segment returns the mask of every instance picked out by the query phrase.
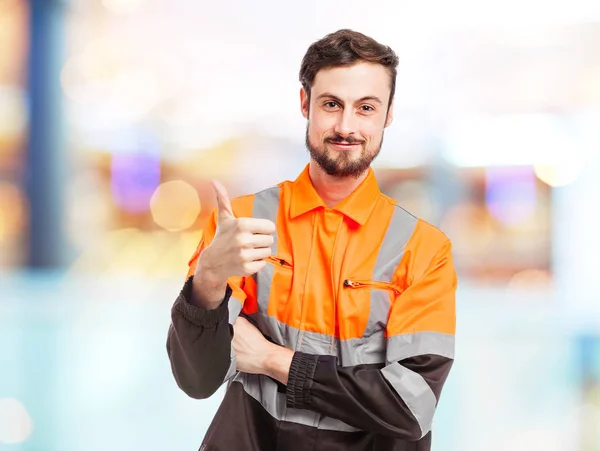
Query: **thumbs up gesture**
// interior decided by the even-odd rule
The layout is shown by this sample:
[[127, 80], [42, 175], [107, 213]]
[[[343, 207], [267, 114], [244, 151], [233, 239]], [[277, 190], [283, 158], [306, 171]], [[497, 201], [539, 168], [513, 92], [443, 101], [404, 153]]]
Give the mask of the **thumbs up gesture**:
[[200, 276], [198, 272], [204, 272], [198, 279], [214, 281], [215, 285], [224, 285], [229, 277], [238, 276], [248, 276], [258, 272], [266, 265], [265, 259], [271, 255], [270, 247], [274, 242], [273, 234], [277, 231], [275, 224], [271, 221], [265, 219], [249, 218], [235, 218], [228, 194], [224, 186], [218, 181], [212, 181], [218, 205], [216, 232], [213, 240], [200, 256], [196, 271], [196, 276]]

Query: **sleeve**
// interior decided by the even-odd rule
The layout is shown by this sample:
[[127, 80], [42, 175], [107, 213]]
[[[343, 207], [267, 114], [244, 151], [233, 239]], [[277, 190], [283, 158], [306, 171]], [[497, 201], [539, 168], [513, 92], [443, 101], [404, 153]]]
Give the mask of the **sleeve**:
[[215, 232], [215, 212], [213, 212], [205, 229], [201, 241], [190, 260], [186, 281], [171, 310], [171, 323], [169, 328], [166, 347], [174, 377], [178, 385], [188, 396], [199, 399], [209, 398], [219, 387], [236, 373], [235, 354], [231, 345], [233, 334], [233, 323], [241, 311], [246, 296], [243, 290], [244, 279], [240, 277], [230, 278], [221, 304], [215, 310], [206, 310], [191, 304], [193, 277], [199, 255], [211, 241]]
[[377, 365], [372, 364], [349, 367], [337, 366], [336, 357], [295, 352], [290, 369], [287, 388], [287, 407], [309, 409], [340, 420], [360, 429], [413, 441], [419, 440], [429, 433], [442, 388], [447, 378], [454, 359], [455, 309], [455, 296], [457, 281], [451, 253], [451, 245], [448, 240], [438, 251], [423, 275], [412, 283], [394, 302], [387, 325], [386, 363]]

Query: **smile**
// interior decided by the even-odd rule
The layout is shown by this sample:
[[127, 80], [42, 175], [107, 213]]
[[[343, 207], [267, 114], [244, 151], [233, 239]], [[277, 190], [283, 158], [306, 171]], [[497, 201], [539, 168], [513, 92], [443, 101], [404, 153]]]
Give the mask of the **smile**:
[[352, 149], [356, 147], [360, 146], [360, 143], [350, 143], [352, 144], [346, 143], [341, 143], [329, 142], [329, 146], [330, 145], [337, 149], [344, 150]]

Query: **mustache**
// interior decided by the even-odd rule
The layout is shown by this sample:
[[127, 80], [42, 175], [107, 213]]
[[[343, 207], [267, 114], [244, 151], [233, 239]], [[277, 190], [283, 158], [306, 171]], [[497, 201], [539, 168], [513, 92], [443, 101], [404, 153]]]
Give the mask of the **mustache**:
[[364, 141], [353, 137], [352, 135], [345, 137], [341, 135], [338, 134], [333, 137], [326, 139], [327, 142], [337, 144], [353, 144], [364, 143]]

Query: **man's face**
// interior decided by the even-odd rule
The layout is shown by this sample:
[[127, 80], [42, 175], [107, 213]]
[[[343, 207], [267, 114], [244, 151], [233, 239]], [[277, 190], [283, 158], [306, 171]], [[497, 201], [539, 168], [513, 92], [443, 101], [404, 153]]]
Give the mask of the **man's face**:
[[367, 169], [378, 154], [382, 144], [384, 128], [392, 122], [392, 108], [387, 109], [390, 93], [390, 75], [382, 65], [367, 63], [359, 63], [353, 66], [322, 69], [317, 73], [311, 89], [310, 102], [304, 89], [301, 90], [301, 106], [304, 117], [308, 119], [306, 135], [306, 144], [312, 159], [329, 175], [340, 177], [358, 177]]

